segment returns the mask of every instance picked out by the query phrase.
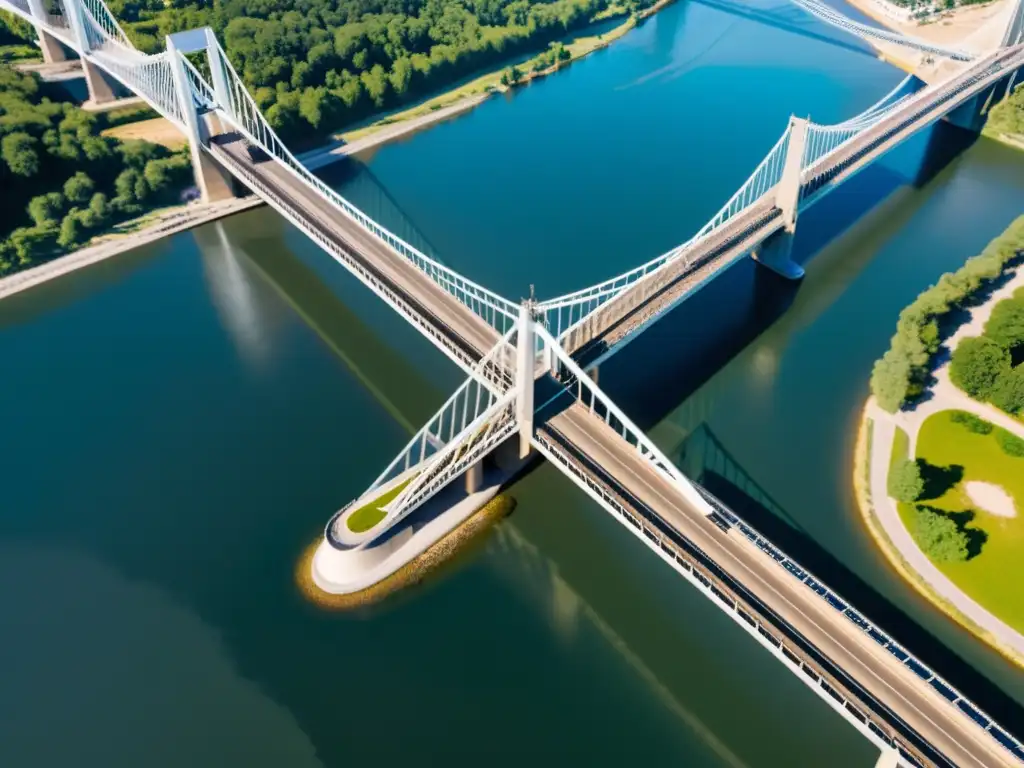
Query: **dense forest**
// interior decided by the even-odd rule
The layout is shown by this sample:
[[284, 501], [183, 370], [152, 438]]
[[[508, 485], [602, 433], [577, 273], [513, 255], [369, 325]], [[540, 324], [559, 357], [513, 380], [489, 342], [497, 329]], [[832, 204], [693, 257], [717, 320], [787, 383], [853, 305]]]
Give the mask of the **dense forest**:
[[5, 205], [0, 225], [0, 276], [27, 267], [79, 246], [114, 223], [137, 215], [154, 206], [179, 201], [182, 188], [192, 182], [189, 154], [173, 153], [163, 147], [140, 141], [122, 142], [99, 134], [113, 120], [83, 111], [61, 97], [61, 90], [51, 91], [34, 75], [20, 73], [0, 62], [0, 187]]
[[138, 48], [152, 52], [162, 50], [166, 33], [208, 25], [216, 31], [232, 62], [276, 130], [287, 140], [310, 140], [379, 111], [422, 96], [488, 66], [496, 67], [511, 57], [547, 47], [550, 42], [593, 21], [596, 16], [618, 12], [624, 14], [652, 4], [654, 0], [552, 0], [548, 3], [528, 0], [109, 0], [109, 4]]

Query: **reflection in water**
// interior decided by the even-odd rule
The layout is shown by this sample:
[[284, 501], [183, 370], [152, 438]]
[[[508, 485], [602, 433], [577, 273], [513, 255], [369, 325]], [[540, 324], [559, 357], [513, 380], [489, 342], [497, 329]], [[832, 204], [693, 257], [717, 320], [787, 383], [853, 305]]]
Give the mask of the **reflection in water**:
[[4, 607], [4, 680], [0, 690], [0, 720], [4, 725], [0, 746], [0, 766], [145, 766], [151, 768], [250, 766], [321, 767], [312, 742], [292, 714], [240, 673], [218, 629], [207, 624], [155, 586], [129, 581], [106, 565], [78, 552], [14, 542], [0, 545], [0, 602]]
[[558, 565], [546, 556], [513, 524], [505, 523], [497, 527], [488, 547], [489, 561], [519, 588], [528, 590], [531, 604], [548, 603], [553, 628], [565, 642], [571, 643], [584, 624], [597, 630], [606, 643], [621, 657], [657, 698], [724, 764], [737, 768], [745, 768], [746, 764], [693, 712], [687, 708], [628, 645], [610, 624], [560, 575]]
[[254, 297], [252, 278], [240, 262], [240, 250], [227, 235], [222, 220], [196, 231], [196, 238], [200, 248], [204, 274], [211, 298], [243, 359], [255, 366], [264, 365], [269, 361], [274, 340], [270, 319], [264, 315], [262, 309], [265, 305]]

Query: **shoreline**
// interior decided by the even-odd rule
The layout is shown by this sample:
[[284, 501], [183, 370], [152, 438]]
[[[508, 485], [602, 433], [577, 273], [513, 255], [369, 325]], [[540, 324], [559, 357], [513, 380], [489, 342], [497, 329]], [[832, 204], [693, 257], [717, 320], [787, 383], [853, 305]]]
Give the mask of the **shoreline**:
[[193, 204], [183, 207], [175, 207], [157, 215], [156, 220], [136, 232], [120, 234], [115, 232], [98, 236], [99, 242], [53, 259], [37, 266], [19, 271], [0, 279], [0, 300], [80, 269], [106, 260], [116, 255], [151, 243], [165, 236], [178, 233], [192, 228], [264, 204], [261, 199], [251, 196], [207, 204]]
[[[635, 16], [629, 16], [623, 23], [596, 37], [581, 35], [573, 38], [566, 47], [571, 53], [570, 59], [537, 72], [528, 72], [515, 85], [488, 87], [482, 83], [491, 78], [499, 79], [508, 67], [481, 75], [466, 84], [449, 90], [399, 112], [384, 116], [364, 127], [337, 134], [334, 140], [295, 156], [312, 171], [360, 152], [370, 150], [469, 111], [493, 96], [554, 73], [566, 66], [610, 45], [655, 13], [676, 0], [660, 0]], [[16, 272], [0, 279], [0, 300], [14, 294], [170, 235], [264, 204], [260, 197], [251, 196], [204, 205], [202, 211], [191, 211], [197, 204], [174, 209], [139, 231], [124, 235], [100, 235], [100, 242], [57, 257], [41, 265]], [[465, 88], [484, 87], [483, 93], [475, 92], [442, 106], [442, 102]], [[186, 216], [172, 225], [165, 226], [167, 219]], [[521, 65], [525, 66], [547, 50], [525, 60]], [[575, 44], [581, 47], [575, 51], [571, 49]]]
[[[870, 488], [871, 459], [872, 451], [879, 450], [879, 446], [873, 444], [874, 420], [868, 415], [871, 402], [870, 396], [865, 402], [860, 414], [854, 452], [853, 469], [853, 482], [855, 501], [862, 521], [877, 550], [907, 585], [950, 620], [1018, 667], [1024, 668], [1024, 656], [1003, 643], [991, 633], [978, 625], [934, 590], [924, 577], [908, 564], [885, 530], [875, 510]], [[881, 447], [891, 451], [891, 444]]]

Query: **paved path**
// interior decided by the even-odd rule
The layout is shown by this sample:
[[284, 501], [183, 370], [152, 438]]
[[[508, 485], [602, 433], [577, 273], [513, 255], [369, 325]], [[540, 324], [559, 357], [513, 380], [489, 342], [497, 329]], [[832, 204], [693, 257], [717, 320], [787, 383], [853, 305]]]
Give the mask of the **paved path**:
[[[1010, 757], [983, 730], [866, 633], [752, 543], [734, 527], [723, 532], [647, 461], [634, 447], [576, 401], [567, 408], [546, 418], [537, 428], [547, 444], [559, 445], [574, 457], [582, 471], [592, 475], [594, 483], [605, 486], [638, 516], [659, 520], [682, 535], [754, 598], [753, 605], [760, 606], [801, 636], [861, 691], [896, 715], [904, 723], [960, 767], [1010, 765]], [[609, 479], [606, 484], [595, 472]]]
[[362, 151], [384, 144], [433, 124], [474, 108], [490, 96], [489, 92], [461, 100], [447, 107], [435, 110], [415, 118], [405, 119], [377, 129], [365, 136], [343, 144], [338, 144], [314, 150], [301, 154], [298, 158], [308, 169], [314, 170]]
[[873, 420], [872, 449], [870, 471], [870, 490], [873, 510], [883, 529], [902, 558], [935, 592], [978, 626], [992, 635], [1001, 643], [1024, 657], [1024, 637], [985, 609], [941, 572], [919, 548], [905, 527], [898, 513], [897, 502], [888, 495], [887, 479], [895, 426], [895, 419], [876, 405], [873, 400], [868, 407], [868, 417]]
[[[932, 397], [909, 411], [901, 411], [891, 418], [905, 430], [910, 438], [910, 456], [915, 455], [918, 434], [923, 423], [930, 416], [943, 410], [956, 409], [970, 412], [1019, 436], [1024, 439], [1024, 423], [1012, 417], [990, 404], [974, 400], [952, 383], [949, 374], [948, 360], [933, 373], [936, 380], [931, 389]], [[981, 335], [996, 305], [1024, 287], [1024, 267], [1018, 267], [1012, 278], [994, 292], [985, 304], [972, 310], [969, 321], [964, 323], [944, 344], [952, 352], [963, 338]]]
[[[976, 401], [957, 388], [950, 380], [948, 360], [934, 372], [936, 381], [931, 389], [932, 397], [911, 410], [890, 414], [879, 408], [872, 398], [866, 415], [873, 420], [872, 453], [870, 460], [870, 491], [874, 513], [893, 545], [907, 564], [942, 598], [1001, 643], [1024, 657], [1024, 636], [987, 611], [942, 573], [922, 552], [912, 538], [899, 517], [897, 503], [888, 495], [887, 482], [892, 444], [897, 424], [908, 434], [910, 456], [915, 456], [918, 436], [922, 425], [932, 414], [952, 409], [970, 412], [1024, 438], [1024, 424], [989, 404]], [[962, 339], [981, 334], [996, 304], [1024, 286], [1024, 268], [1018, 268], [1012, 278], [996, 291], [985, 304], [972, 310], [970, 320], [962, 325], [945, 343], [952, 351]]]

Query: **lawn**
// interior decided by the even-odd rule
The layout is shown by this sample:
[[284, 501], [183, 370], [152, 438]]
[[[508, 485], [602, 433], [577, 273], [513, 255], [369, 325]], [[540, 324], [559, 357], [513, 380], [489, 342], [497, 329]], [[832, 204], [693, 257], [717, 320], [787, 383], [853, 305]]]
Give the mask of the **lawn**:
[[[964, 525], [968, 533], [973, 529], [981, 532], [972, 536], [981, 545], [977, 554], [962, 562], [936, 563], [937, 567], [966, 593], [993, 614], [1018, 631], [1024, 632], [1024, 592], [1019, 586], [1024, 570], [1024, 458], [1011, 457], [1002, 451], [993, 432], [987, 435], [973, 433], [963, 425], [952, 421], [952, 410], [933, 414], [926, 420], [918, 437], [917, 456], [932, 465], [950, 469], [930, 488], [926, 487], [925, 497], [920, 502], [939, 509], [973, 515]], [[1013, 497], [1018, 514], [1016, 518], [1002, 518], [975, 507], [962, 488], [969, 481], [982, 481], [999, 485]], [[914, 505], [900, 503], [900, 513], [905, 525], [909, 523]]]
[[346, 519], [346, 524], [353, 533], [362, 533], [371, 529], [383, 520], [386, 514], [381, 508], [387, 505], [399, 495], [413, 479], [409, 478], [397, 485], [380, 496], [368, 502], [351, 513]]

